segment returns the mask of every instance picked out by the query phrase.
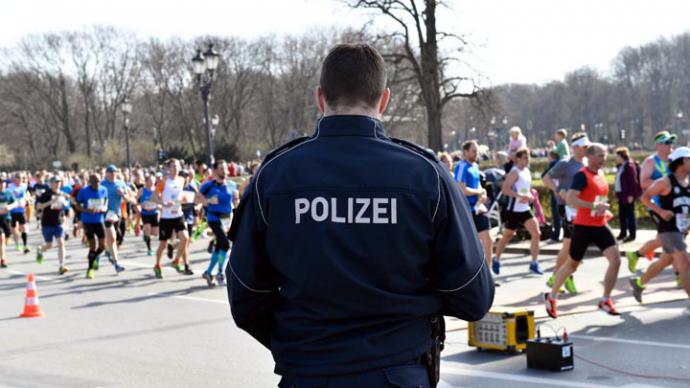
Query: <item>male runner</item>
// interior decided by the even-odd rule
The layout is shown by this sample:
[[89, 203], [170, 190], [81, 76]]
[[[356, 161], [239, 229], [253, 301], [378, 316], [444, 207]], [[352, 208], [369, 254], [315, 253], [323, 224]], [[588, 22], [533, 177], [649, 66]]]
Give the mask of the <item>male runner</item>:
[[122, 211], [122, 205], [123, 199], [128, 200], [128, 192], [127, 188], [122, 180], [116, 179], [116, 175], [118, 171], [117, 167], [113, 165], [109, 165], [106, 169], [106, 179], [101, 182], [101, 186], [108, 192], [107, 208], [105, 219], [106, 249], [106, 255], [112, 264], [118, 263], [118, 245], [117, 243], [120, 239], [120, 221], [123, 216]]
[[[88, 186], [82, 187], [77, 196], [76, 208], [80, 211], [80, 216], [89, 245], [87, 279], [93, 279], [98, 266], [98, 257], [105, 249], [105, 214], [107, 211], [108, 193], [106, 189], [100, 185], [100, 176], [97, 174], [91, 174], [89, 178]], [[112, 262], [117, 273], [124, 271], [125, 268], [120, 265], [116, 262]], [[98, 237], [98, 245], [96, 245], [95, 237]]]
[[[640, 178], [640, 185], [643, 191], [649, 188], [654, 181], [670, 174], [667, 164], [668, 160], [677, 136], [666, 131], [660, 131], [654, 137], [656, 152], [645, 159], [641, 165]], [[629, 251], [626, 255], [629, 271], [634, 274], [636, 271], [638, 261], [640, 257], [649, 255], [650, 261], [653, 257], [654, 251], [662, 245], [657, 235], [655, 239], [646, 242], [636, 251]], [[658, 224], [660, 220], [658, 215], [650, 208], [647, 209], [654, 223]], [[651, 200], [658, 204], [658, 197]], [[678, 272], [676, 271], [677, 282], [679, 282], [678, 276]]]
[[604, 290], [603, 295], [598, 305], [599, 309], [611, 315], [619, 315], [610, 297], [617, 278], [620, 262], [618, 247], [614, 235], [606, 222], [614, 216], [608, 211], [610, 206], [607, 202], [608, 188], [604, 172], [601, 170], [605, 162], [607, 151], [604, 145], [597, 143], [592, 143], [587, 149], [588, 166], [581, 169], [574, 177], [571, 187], [568, 192], [566, 204], [578, 209], [573, 222], [573, 227], [568, 261], [555, 273], [555, 279], [551, 292], [544, 294], [547, 314], [553, 318], [557, 318], [557, 300], [560, 287], [565, 283], [566, 279], [576, 271], [585, 255], [588, 246], [593, 242], [603, 253], [609, 263], [604, 279]]
[[218, 273], [216, 277], [216, 282], [221, 286], [225, 285], [224, 268], [230, 246], [227, 234], [230, 225], [233, 206], [233, 199], [239, 195], [236, 189], [229, 185], [226, 180], [228, 168], [227, 163], [223, 160], [217, 160], [213, 165], [213, 179], [203, 184], [200, 188], [197, 198], [202, 205], [207, 206], [207, 216], [208, 224], [214, 234], [216, 242], [214, 251], [211, 256], [210, 264], [202, 276], [206, 280], [209, 287], [213, 287], [213, 270], [216, 264], [218, 265]]
[[[576, 213], [576, 209], [566, 204], [567, 192], [571, 185], [574, 176], [584, 167], [585, 161], [585, 153], [590, 143], [587, 135], [583, 132], [573, 133], [571, 139], [572, 155], [569, 159], [560, 161], [555, 164], [542, 179], [544, 185], [555, 193], [558, 199], [558, 210], [562, 220], [564, 232], [562, 246], [557, 257], [557, 261], [553, 273], [547, 281], [547, 286], [552, 288], [555, 278], [555, 274], [562, 265], [567, 261], [571, 243], [572, 227], [572, 221]], [[577, 293], [577, 289], [575, 285], [573, 276], [569, 276], [564, 285], [568, 292], [573, 294]]]
[[476, 140], [470, 140], [462, 143], [462, 160], [456, 167], [454, 174], [455, 181], [458, 182], [461, 190], [468, 200], [472, 213], [474, 224], [483, 248], [484, 254], [488, 264], [491, 265], [492, 257], [492, 243], [490, 233], [490, 221], [486, 213], [486, 208], [483, 204], [487, 199], [487, 193], [480, 183], [480, 171], [477, 163], [478, 147]]
[[9, 239], [11, 235], [11, 219], [10, 212], [12, 208], [16, 206], [16, 202], [12, 191], [8, 190], [5, 179], [0, 179], [0, 226], [2, 229], [0, 232], [0, 268], [7, 268], [7, 258], [6, 253], [7, 239]]
[[152, 201], [152, 197], [155, 190], [154, 179], [153, 175], [148, 175], [145, 179], [143, 187], [139, 191], [138, 198], [138, 202], [141, 210], [139, 212], [143, 225], [144, 234], [143, 237], [147, 247], [147, 255], [152, 257], [151, 236], [158, 236], [159, 220], [159, 205]]
[[[9, 185], [8, 189], [11, 190], [18, 205], [10, 211], [13, 236], [15, 243], [15, 247], [17, 251], [23, 250], [24, 254], [29, 253], [30, 250], [27, 244], [27, 232], [26, 225], [27, 221], [26, 216], [26, 209], [28, 198], [28, 187], [23, 181], [23, 176], [21, 173], [17, 173], [13, 178], [13, 182]], [[19, 242], [19, 237], [21, 233], [21, 238], [24, 247], [20, 247]]]
[[188, 236], [181, 206], [182, 194], [184, 183], [184, 179], [178, 175], [181, 168], [180, 163], [177, 159], [169, 159], [166, 164], [168, 171], [167, 176], [159, 182], [153, 196], [153, 201], [163, 206], [162, 207], [159, 229], [159, 244], [156, 254], [156, 263], [154, 267], [154, 273], [156, 278], [163, 279], [161, 264], [160, 264], [163, 253], [167, 247], [168, 240], [175, 234], [179, 240], [179, 247], [182, 251], [182, 256], [185, 266], [184, 275], [194, 275], [189, 265], [189, 254], [187, 244]]
[[41, 265], [44, 260], [44, 252], [52, 247], [53, 239], [55, 239], [58, 251], [59, 269], [60, 276], [70, 270], [65, 265], [65, 235], [63, 225], [65, 216], [64, 210], [68, 202], [69, 195], [61, 191], [62, 179], [57, 174], [50, 180], [50, 187], [42, 192], [42, 194], [36, 198], [36, 209], [41, 211], [41, 230], [45, 243], [37, 247], [36, 262]]
[[[642, 295], [647, 283], [661, 272], [665, 268], [673, 262], [680, 275], [680, 283], [690, 298], [690, 278], [688, 274], [688, 267], [690, 260], [685, 239], [690, 228], [690, 181], [687, 177], [690, 173], [690, 148], [680, 147], [672, 152], [669, 157], [669, 166], [670, 174], [654, 181], [642, 194], [641, 201], [654, 212], [658, 220], [657, 226], [658, 238], [662, 245], [664, 255], [649, 266], [643, 276], [630, 279], [634, 297], [638, 302], [642, 304]], [[656, 202], [651, 198], [657, 198]]]

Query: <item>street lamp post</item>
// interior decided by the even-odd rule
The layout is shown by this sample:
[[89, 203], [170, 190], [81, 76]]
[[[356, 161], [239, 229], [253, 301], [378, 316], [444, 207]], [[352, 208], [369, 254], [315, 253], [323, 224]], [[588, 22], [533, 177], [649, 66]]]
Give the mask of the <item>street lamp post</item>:
[[126, 164], [127, 168], [131, 168], [130, 150], [129, 141], [129, 115], [132, 110], [132, 105], [126, 97], [122, 103], [121, 108], [124, 118], [125, 143], [126, 149]]
[[195, 80], [199, 89], [204, 106], [204, 119], [207, 135], [207, 142], [208, 160], [210, 166], [214, 163], [214, 157], [211, 124], [208, 111], [208, 99], [215, 73], [221, 56], [213, 49], [213, 44], [209, 44], [206, 52], [202, 54], [201, 49], [197, 49], [196, 55], [191, 59], [192, 63]]

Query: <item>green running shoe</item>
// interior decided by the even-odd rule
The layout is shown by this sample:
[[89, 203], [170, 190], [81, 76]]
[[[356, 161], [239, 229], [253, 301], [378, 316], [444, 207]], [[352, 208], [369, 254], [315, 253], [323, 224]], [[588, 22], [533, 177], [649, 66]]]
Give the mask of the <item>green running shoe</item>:
[[98, 271], [99, 270], [100, 260], [100, 256], [97, 256], [93, 262], [92, 267], [92, 268], [94, 271]]
[[636, 251], [629, 251], [626, 253], [626, 257], [628, 262], [628, 268], [631, 273], [636, 273], [636, 269], [639, 258], [639, 257]]
[[173, 261], [171, 264], [171, 265], [178, 273], [182, 273], [184, 272], [181, 266], [179, 261]]
[[645, 288], [646, 287], [641, 284], [641, 280], [640, 277], [637, 277], [629, 279], [629, 282], [632, 288], [634, 297], [638, 303], [642, 303], [642, 294]]
[[[555, 281], [555, 276], [553, 275], [551, 275], [548, 279], [546, 283], [546, 284], [548, 288], [552, 288]], [[559, 293], [564, 293], [565, 291], [566, 290], [561, 287], [561, 288], [559, 291]]]
[[575, 285], [573, 276], [571, 275], [566, 281], [564, 285], [566, 290], [570, 293], [572, 294], [576, 294], [578, 293], [577, 289]]
[[162, 271], [161, 267], [155, 265], [153, 269], [154, 271], [155, 278], [160, 279], [162, 279], [163, 278]]
[[69, 271], [69, 268], [66, 266], [60, 266], [59, 270], [59, 274], [62, 275]]
[[95, 271], [92, 269], [88, 269], [86, 274], [86, 278], [89, 279], [94, 279], [95, 275]]
[[39, 264], [43, 264], [44, 260], [44, 256], [42, 250], [39, 248], [36, 253], [36, 262]]

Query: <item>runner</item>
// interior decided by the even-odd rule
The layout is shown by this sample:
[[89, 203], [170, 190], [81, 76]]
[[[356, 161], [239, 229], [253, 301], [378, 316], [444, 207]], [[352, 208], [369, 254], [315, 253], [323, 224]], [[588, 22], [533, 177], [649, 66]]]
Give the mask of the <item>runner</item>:
[[[24, 176], [20, 173], [18, 173], [14, 176], [12, 184], [9, 185], [8, 189], [11, 190], [18, 205], [10, 210], [13, 236], [15, 243], [15, 247], [17, 251], [23, 251], [24, 254], [30, 253], [30, 250], [27, 244], [27, 221], [26, 217], [28, 196], [27, 189], [27, 185], [23, 182]], [[23, 247], [20, 247], [19, 242], [20, 233]]]
[[[669, 171], [667, 163], [677, 136], [666, 131], [660, 131], [655, 136], [655, 144], [656, 152], [645, 159], [641, 165], [640, 178], [640, 185], [643, 191], [648, 189], [655, 180], [669, 175]], [[626, 256], [628, 264], [628, 268], [631, 273], [636, 273], [637, 264], [640, 257], [646, 256], [651, 260], [654, 254], [654, 251], [662, 245], [658, 235], [655, 239], [647, 241], [636, 251], [631, 251], [627, 252]], [[649, 215], [655, 224], [658, 225], [660, 218], [652, 209], [648, 208]], [[658, 197], [655, 197], [651, 200], [658, 205]], [[676, 280], [679, 285], [680, 282], [678, 275], [678, 271], [676, 271]]]
[[[564, 233], [562, 245], [557, 257], [557, 261], [552, 274], [547, 281], [547, 285], [550, 289], [554, 285], [555, 274], [563, 264], [567, 262], [571, 243], [572, 230], [573, 228], [572, 221], [577, 211], [576, 209], [566, 204], [567, 192], [571, 185], [573, 178], [585, 165], [585, 153], [590, 143], [587, 135], [583, 132], [573, 133], [571, 138], [572, 152], [572, 156], [568, 159], [557, 162], [542, 179], [544, 185], [556, 194], [558, 199], [558, 210], [562, 220]], [[572, 294], [577, 294], [577, 289], [572, 274], [566, 281], [564, 285], [566, 290]]]
[[[38, 171], [36, 174], [36, 180], [34, 184], [28, 188], [29, 192], [36, 198], [42, 195], [42, 194], [51, 187], [45, 182], [46, 176], [46, 171]], [[42, 210], [36, 209], [35, 216], [36, 217], [37, 225], [40, 225], [42, 217], [41, 216]]]
[[65, 264], [65, 235], [63, 226], [65, 215], [64, 210], [68, 203], [69, 195], [61, 191], [62, 183], [60, 176], [56, 175], [51, 179], [50, 187], [42, 192], [42, 194], [36, 198], [36, 209], [41, 211], [41, 230], [45, 243], [38, 246], [36, 256], [36, 262], [41, 265], [44, 260], [44, 252], [51, 248], [55, 239], [58, 251], [59, 269], [60, 276], [70, 270]]
[[150, 175], [145, 178], [144, 185], [139, 192], [138, 197], [138, 201], [140, 208], [141, 219], [143, 223], [143, 229], [144, 233], [143, 238], [147, 247], [147, 255], [152, 257], [151, 236], [158, 236], [159, 220], [159, 206], [151, 200], [155, 188], [153, 176]]
[[[188, 235], [192, 235], [193, 230], [195, 223], [195, 214], [200, 206], [195, 203], [195, 197], [198, 190], [196, 184], [193, 179], [193, 175], [187, 170], [182, 170], [179, 175], [185, 179], [183, 190], [187, 194], [183, 196], [184, 200], [181, 204], [183, 215], [187, 228]], [[183, 252], [178, 246], [177, 252], [172, 263], [173, 268], [179, 273], [184, 273], [179, 263]], [[189, 250], [192, 238], [187, 240], [187, 250]], [[170, 243], [168, 246], [170, 253]]]
[[116, 165], [109, 165], [106, 169], [106, 179], [101, 182], [101, 186], [106, 189], [108, 194], [107, 207], [105, 218], [106, 249], [105, 253], [111, 263], [115, 266], [118, 262], [118, 243], [121, 239], [120, 222], [123, 216], [122, 210], [123, 199], [128, 201], [128, 191], [123, 181], [115, 178], [118, 171]]
[[7, 261], [6, 250], [7, 242], [11, 235], [11, 221], [10, 210], [17, 205], [12, 191], [7, 189], [7, 187], [5, 179], [0, 179], [0, 226], [2, 229], [0, 232], [0, 268], [7, 268]]
[[156, 278], [163, 279], [161, 264], [160, 264], [163, 253], [167, 247], [168, 240], [175, 234], [179, 240], [179, 247], [182, 251], [182, 256], [185, 266], [184, 275], [193, 275], [193, 272], [189, 266], [189, 253], [187, 247], [187, 241], [189, 237], [187, 233], [186, 226], [183, 216], [181, 206], [184, 183], [184, 179], [178, 175], [180, 168], [180, 162], [176, 159], [169, 159], [166, 164], [168, 171], [167, 177], [161, 180], [157, 186], [153, 196], [153, 201], [162, 205], [159, 230], [159, 244], [156, 254], [156, 263], [154, 267], [154, 273]]
[[540, 236], [540, 231], [538, 223], [531, 211], [530, 204], [535, 199], [531, 193], [531, 173], [528, 167], [529, 163], [530, 153], [528, 148], [524, 147], [515, 151], [514, 164], [503, 183], [502, 194], [509, 198], [509, 203], [504, 232], [496, 247], [496, 254], [493, 258], [492, 269], [497, 276], [500, 272], [501, 256], [507, 244], [520, 226], [524, 226], [530, 234], [531, 240], [531, 256], [532, 260], [529, 266], [529, 271], [535, 274], [544, 275], [539, 265], [538, 259]]
[[[657, 215], [658, 221], [657, 226], [658, 238], [661, 242], [664, 253], [660, 259], [652, 263], [641, 277], [635, 277], [630, 279], [634, 297], [638, 302], [642, 304], [642, 294], [648, 282], [656, 276], [666, 267], [673, 263], [681, 275], [680, 280], [682, 287], [690, 298], [690, 278], [688, 274], [688, 266], [690, 259], [685, 241], [690, 227], [690, 181], [687, 177], [690, 173], [690, 148], [680, 147], [672, 152], [669, 157], [669, 169], [671, 173], [665, 177], [656, 180], [642, 193], [641, 201], [646, 205]], [[690, 307], [686, 312], [690, 314]], [[651, 198], [657, 198], [656, 202]]]
[[573, 222], [572, 238], [568, 260], [556, 273], [554, 283], [550, 293], [544, 293], [547, 314], [553, 318], [558, 317], [557, 306], [558, 294], [561, 286], [565, 283], [566, 279], [576, 271], [584, 256], [589, 245], [593, 242], [603, 253], [609, 263], [604, 279], [604, 289], [603, 296], [598, 304], [599, 309], [611, 315], [619, 315], [610, 297], [613, 288], [617, 279], [620, 262], [618, 247], [614, 235], [606, 222], [614, 216], [608, 211], [611, 206], [607, 203], [608, 185], [602, 168], [606, 159], [606, 147], [598, 143], [592, 143], [585, 153], [588, 159], [588, 166], [583, 168], [574, 176], [572, 185], [567, 195], [567, 204], [578, 209]]
[[223, 160], [217, 160], [213, 165], [214, 174], [213, 179], [203, 184], [200, 188], [197, 198], [202, 205], [207, 206], [207, 221], [209, 226], [213, 232], [216, 240], [215, 248], [211, 256], [210, 263], [207, 269], [202, 276], [206, 281], [209, 287], [213, 287], [213, 270], [217, 263], [219, 272], [216, 276], [216, 281], [219, 286], [225, 285], [224, 271], [224, 267], [230, 247], [229, 241], [227, 237], [227, 233], [230, 225], [233, 206], [233, 199], [238, 196], [236, 189], [226, 181], [228, 168], [227, 163]]
[[[79, 236], [80, 231], [83, 226], [80, 217], [80, 212], [77, 208], [76, 203], [78, 194], [82, 187], [86, 186], [86, 178], [84, 174], [80, 173], [76, 178], [72, 189], [71, 198], [71, 202], [74, 207], [73, 228], [72, 234], [75, 238]], [[82, 239], [82, 243], [86, 243], [84, 239]]]
[[478, 144], [473, 139], [462, 143], [462, 153], [463, 159], [456, 167], [454, 174], [455, 181], [459, 183], [460, 189], [467, 198], [472, 212], [474, 224], [483, 248], [484, 254], [488, 264], [492, 265], [492, 244], [490, 232], [490, 220], [486, 214], [487, 210], [483, 203], [487, 200], [487, 194], [485, 189], [481, 187], [479, 166], [476, 162], [477, 158]]
[[[105, 214], [108, 210], [107, 202], [108, 200], [108, 191], [100, 185], [100, 177], [97, 173], [89, 176], [88, 186], [81, 188], [78, 193], [76, 206], [79, 211], [85, 234], [89, 242], [88, 265], [86, 277], [89, 279], [94, 279], [95, 271], [99, 266], [99, 256], [105, 249]], [[124, 267], [120, 266], [119, 263], [114, 263], [114, 267], [117, 273], [124, 271]], [[98, 237], [98, 245], [96, 245], [95, 237]]]

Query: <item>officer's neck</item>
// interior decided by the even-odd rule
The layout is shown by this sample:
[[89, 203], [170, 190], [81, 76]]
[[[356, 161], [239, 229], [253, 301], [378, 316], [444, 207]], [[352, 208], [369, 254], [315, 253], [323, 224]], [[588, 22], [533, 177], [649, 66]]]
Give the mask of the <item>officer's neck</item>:
[[352, 107], [332, 107], [326, 106], [324, 110], [323, 116], [326, 117], [330, 116], [347, 115], [353, 115], [366, 116], [374, 118], [380, 120], [382, 115], [374, 108], [358, 106]]

